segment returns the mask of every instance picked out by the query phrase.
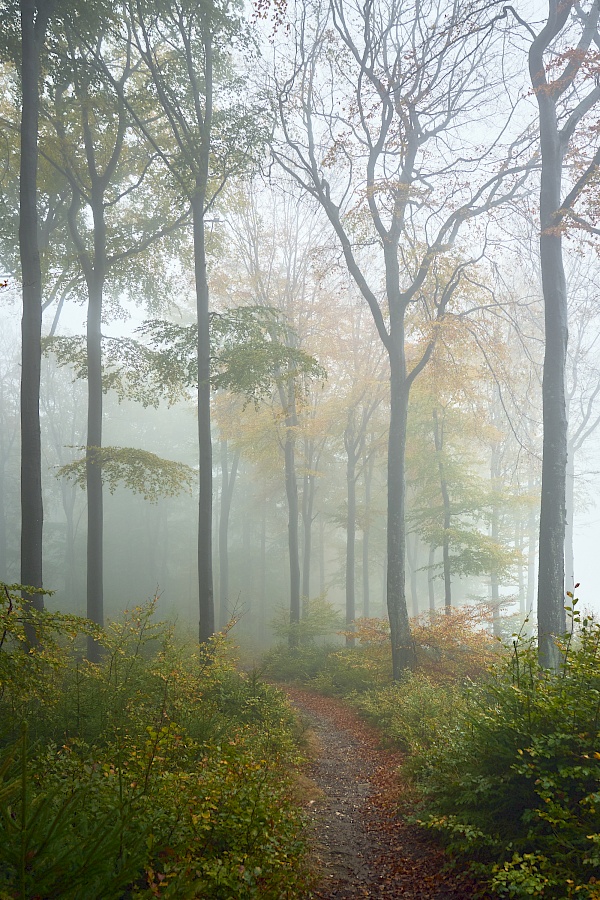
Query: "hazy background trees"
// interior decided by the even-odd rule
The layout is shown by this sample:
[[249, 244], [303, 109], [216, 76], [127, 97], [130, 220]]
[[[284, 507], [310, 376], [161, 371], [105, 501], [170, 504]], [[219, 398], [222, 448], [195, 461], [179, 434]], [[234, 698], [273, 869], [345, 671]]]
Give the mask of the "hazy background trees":
[[[593, 446], [598, 414], [595, 223], [592, 216], [597, 152], [580, 141], [600, 96], [591, 75], [597, 38], [597, 3], [551, 5], [547, 23], [479, 3], [399, 5], [392, 0], [287, 4], [286, 23], [269, 44], [244, 9], [233, 3], [140, 1], [126, 6], [106, 2], [74, 21], [38, 3], [4, 6], [13, 24], [3, 63], [0, 274], [10, 282], [3, 295], [0, 383], [0, 578], [41, 586], [41, 499], [45, 504], [45, 584], [58, 592], [52, 602], [97, 620], [158, 590], [163, 606], [186, 627], [199, 603], [201, 639], [214, 632], [213, 568], [217, 574], [218, 626], [239, 613], [239, 633], [264, 643], [278, 608], [290, 618], [290, 647], [317, 596], [344, 612], [348, 637], [361, 614], [389, 616], [396, 677], [412, 658], [409, 613], [485, 600], [498, 635], [508, 614], [527, 615], [533, 606], [541, 461], [552, 486], [554, 537], [541, 525], [555, 573], [553, 587], [540, 583], [538, 608], [552, 610], [540, 633], [554, 635], [564, 622], [562, 560], [565, 524], [569, 590], [577, 574], [571, 551], [577, 453]], [[21, 280], [31, 344], [23, 341], [22, 392], [15, 349], [16, 291]], [[15, 493], [20, 452], [32, 472], [23, 479], [23, 529], [32, 554], [18, 552], [19, 511]], [[42, 441], [16, 433], [20, 392], [22, 415]], [[569, 228], [567, 276], [547, 272], [558, 264]], [[536, 193], [547, 186], [551, 153], [552, 203], [539, 206]], [[42, 364], [37, 344], [42, 316], [50, 341]], [[539, 260], [531, 223], [541, 216], [543, 254]], [[30, 68], [14, 66], [20, 35]], [[18, 265], [18, 223], [28, 250]], [[547, 285], [560, 286], [554, 316]], [[528, 57], [535, 97], [526, 96]], [[44, 377], [37, 401], [37, 359]], [[555, 344], [543, 342], [558, 321]]]

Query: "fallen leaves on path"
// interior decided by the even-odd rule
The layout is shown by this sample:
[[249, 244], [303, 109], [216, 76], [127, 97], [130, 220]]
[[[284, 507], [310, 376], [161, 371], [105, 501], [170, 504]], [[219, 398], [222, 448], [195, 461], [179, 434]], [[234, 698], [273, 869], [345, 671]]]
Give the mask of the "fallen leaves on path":
[[465, 900], [489, 897], [463, 870], [448, 868], [448, 860], [442, 848], [423, 830], [406, 821], [416, 795], [402, 775], [402, 753], [381, 747], [380, 734], [341, 701], [298, 688], [285, 686], [284, 690], [315, 732], [320, 747], [306, 774], [317, 784], [319, 799], [310, 799], [311, 792], [307, 791], [306, 800], [313, 825], [316, 865], [324, 874], [312, 896], [321, 900], [358, 900], [362, 898], [379, 898], [387, 900]]

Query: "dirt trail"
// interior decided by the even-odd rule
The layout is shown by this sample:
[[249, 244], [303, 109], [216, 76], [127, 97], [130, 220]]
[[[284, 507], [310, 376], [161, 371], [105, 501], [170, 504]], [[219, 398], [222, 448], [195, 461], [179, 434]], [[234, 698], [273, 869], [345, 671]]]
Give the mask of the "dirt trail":
[[398, 769], [402, 755], [380, 748], [377, 732], [368, 726], [341, 702], [295, 688], [286, 688], [289, 697], [304, 718], [316, 739], [316, 754], [306, 773], [317, 789], [307, 784], [305, 799], [313, 826], [315, 867], [324, 874], [313, 896], [325, 900], [358, 900], [364, 898], [419, 900], [465, 900], [479, 896], [472, 881], [463, 873], [443, 871], [446, 863], [443, 851], [419, 828], [406, 822], [398, 812], [398, 807], [406, 806], [409, 792], [399, 789]]

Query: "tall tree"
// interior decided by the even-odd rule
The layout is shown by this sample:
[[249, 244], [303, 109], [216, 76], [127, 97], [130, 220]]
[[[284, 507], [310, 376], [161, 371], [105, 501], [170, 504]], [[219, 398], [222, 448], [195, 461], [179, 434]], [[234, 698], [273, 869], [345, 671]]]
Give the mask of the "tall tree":
[[[40, 60], [48, 26], [54, 7], [54, 0], [20, 0], [21, 32], [21, 88], [22, 94], [21, 135], [19, 244], [20, 248], [23, 300], [22, 333], [21, 416], [21, 583], [28, 586], [42, 588], [42, 549], [43, 509], [41, 475], [41, 440], [39, 407], [41, 362], [42, 288], [38, 233], [37, 189], [40, 74]], [[43, 606], [42, 594], [37, 594], [29, 599], [38, 609]]]
[[196, 295], [197, 335], [197, 381], [199, 472], [198, 531], [199, 637], [201, 642], [208, 640], [215, 628], [212, 560], [212, 453], [210, 399], [209, 289], [207, 275], [206, 220], [224, 186], [231, 177], [247, 170], [262, 136], [262, 116], [245, 101], [241, 81], [234, 71], [231, 59], [232, 49], [247, 47], [248, 42], [240, 5], [236, 0], [132, 0], [129, 4], [129, 23], [138, 52], [149, 76], [148, 88], [163, 114], [158, 120], [136, 120], [167, 166], [180, 193], [191, 206]]
[[[532, 38], [529, 50], [529, 74], [539, 111], [539, 145], [541, 160], [540, 206], [540, 237], [539, 242], [544, 303], [545, 345], [543, 372], [543, 450], [539, 552], [538, 603], [538, 643], [540, 664], [549, 668], [558, 668], [560, 657], [554, 638], [565, 630], [564, 581], [565, 508], [568, 431], [565, 394], [566, 357], [568, 334], [568, 299], [563, 256], [563, 232], [570, 219], [582, 224], [574, 207], [594, 176], [600, 163], [600, 149], [595, 141], [590, 142], [588, 130], [584, 146], [578, 147], [578, 139], [582, 124], [600, 101], [600, 84], [589, 76], [589, 68], [596, 65], [594, 43], [600, 48], [598, 29], [600, 5], [597, 0], [582, 5], [575, 0], [549, 0], [547, 20], [538, 33], [511, 8], [513, 14]], [[563, 193], [563, 169], [568, 152], [576, 157], [575, 175]]]
[[[301, 375], [319, 375], [318, 366], [312, 370], [299, 368], [296, 355], [300, 353], [305, 331], [310, 328], [311, 313], [319, 292], [319, 280], [315, 277], [313, 256], [316, 235], [321, 234], [322, 227], [312, 206], [304, 206], [296, 187], [292, 185], [294, 189], [280, 195], [272, 191], [260, 196], [258, 189], [240, 204], [237, 214], [230, 216], [237, 253], [245, 274], [247, 288], [254, 301], [267, 308], [278, 309], [283, 315], [283, 320], [292, 326], [280, 332], [279, 337], [290, 349], [289, 361], [276, 373], [276, 390], [282, 418], [281, 443], [283, 452], [286, 496], [288, 511], [288, 541], [290, 588], [290, 645], [295, 646], [297, 642], [297, 626], [301, 617], [300, 502], [298, 485], [297, 452], [299, 425], [299, 409], [303, 387]], [[271, 225], [265, 225], [260, 204], [262, 199], [271, 216]], [[305, 525], [307, 529], [312, 516], [307, 503]], [[310, 550], [310, 541], [305, 539], [305, 553]]]
[[[279, 164], [321, 204], [337, 237], [346, 265], [371, 311], [390, 364], [390, 421], [388, 463], [387, 559], [387, 600], [395, 679], [414, 659], [405, 595], [405, 489], [404, 466], [408, 401], [411, 386], [430, 358], [440, 324], [473, 259], [452, 256], [452, 248], [466, 224], [516, 195], [523, 172], [512, 147], [500, 169], [492, 162], [499, 139], [500, 86], [488, 80], [483, 89], [495, 13], [490, 5], [463, 0], [448, 7], [445, 2], [419, 3], [332, 0], [317, 7], [300, 2], [294, 26], [296, 39], [293, 58], [286, 69], [282, 59], [276, 86], [280, 132], [272, 150]], [[424, 307], [429, 325], [428, 336], [417, 358], [407, 360], [407, 314], [416, 303]], [[474, 146], [469, 133], [474, 120], [486, 122], [484, 143]], [[476, 259], [485, 245], [471, 232]]]
[[[126, 96], [133, 71], [131, 46], [120, 55], [108, 42], [108, 26], [106, 22], [99, 28], [97, 43], [111, 59], [111, 78], [107, 79], [103, 68], [97, 66], [95, 52], [87, 46], [87, 35], [68, 25], [55, 47], [64, 67], [56, 73], [45, 110], [59, 141], [49, 138], [46, 155], [70, 186], [68, 229], [87, 292], [86, 369], [88, 392], [86, 458], [87, 522], [87, 616], [99, 625], [104, 625], [103, 554], [103, 400], [102, 323], [106, 316], [105, 301], [110, 280], [121, 265], [131, 269], [134, 259], [179, 225], [181, 220], [162, 207], [160, 217], [156, 208], [164, 201], [161, 193], [150, 201], [144, 193], [148, 176], [156, 176], [156, 156], [143, 138], [131, 134], [132, 124]], [[98, 660], [99, 646], [90, 638], [87, 645], [90, 659]]]

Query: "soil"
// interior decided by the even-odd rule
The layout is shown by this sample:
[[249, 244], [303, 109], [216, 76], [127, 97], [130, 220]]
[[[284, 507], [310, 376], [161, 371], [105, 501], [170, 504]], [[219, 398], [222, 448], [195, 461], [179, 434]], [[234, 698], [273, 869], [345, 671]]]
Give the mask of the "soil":
[[380, 736], [343, 703], [302, 689], [285, 687], [286, 692], [306, 723], [311, 760], [299, 788], [312, 825], [312, 866], [318, 874], [316, 887], [311, 896], [320, 900], [358, 900], [362, 898], [381, 898], [387, 900], [465, 900], [486, 895], [465, 872], [449, 867], [444, 851], [418, 826], [405, 821], [414, 801], [414, 793], [402, 776], [402, 755], [381, 746]]

